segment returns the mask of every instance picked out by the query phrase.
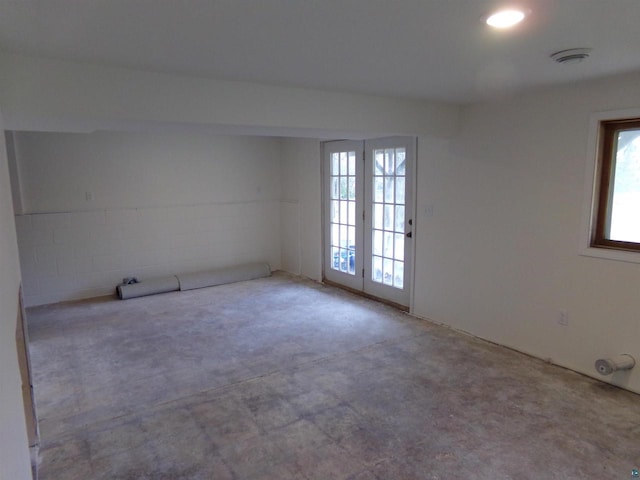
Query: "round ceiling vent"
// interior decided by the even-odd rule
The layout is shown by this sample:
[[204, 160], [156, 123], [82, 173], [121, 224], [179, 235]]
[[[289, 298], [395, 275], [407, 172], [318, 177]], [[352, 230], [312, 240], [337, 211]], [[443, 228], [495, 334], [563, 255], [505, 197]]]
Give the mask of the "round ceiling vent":
[[573, 64], [581, 62], [590, 56], [591, 48], [575, 48], [573, 49], [568, 49], [560, 51], [553, 53], [550, 57], [558, 63], [565, 64]]

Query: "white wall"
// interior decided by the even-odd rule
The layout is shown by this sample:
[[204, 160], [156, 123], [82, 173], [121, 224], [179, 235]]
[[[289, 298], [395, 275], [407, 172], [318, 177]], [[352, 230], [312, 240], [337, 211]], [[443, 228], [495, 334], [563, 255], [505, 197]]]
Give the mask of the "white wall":
[[319, 140], [287, 138], [283, 142], [281, 170], [282, 186], [282, 263], [283, 269], [318, 281], [322, 280], [322, 264], [321, 171], [321, 148]]
[[[21, 386], [16, 345], [16, 324], [18, 316], [20, 276], [16, 238], [11, 197], [11, 192], [4, 136], [0, 136], [0, 480], [24, 480], [31, 479], [31, 471]], [[2, 130], [2, 121], [0, 117], [0, 130]]]
[[[469, 107], [463, 114], [459, 135], [450, 142], [421, 139], [418, 191], [419, 212], [417, 240], [415, 313], [596, 377], [594, 363], [597, 358], [628, 352], [640, 360], [640, 295], [640, 265], [579, 256], [579, 247], [589, 116], [594, 111], [640, 106], [640, 75], [636, 74], [586, 84], [552, 88], [503, 101]], [[603, 379], [640, 392], [640, 369], [636, 367], [630, 374], [623, 373]], [[569, 311], [569, 327], [560, 326], [557, 322], [561, 308]], [[425, 216], [425, 205], [433, 204], [433, 217]]]
[[[22, 132], [13, 134], [23, 213], [16, 217], [26, 304], [33, 305], [113, 293], [116, 284], [125, 276], [144, 278], [263, 260], [268, 261], [274, 269], [280, 268], [280, 170], [281, 140], [272, 138], [216, 136], [202, 134], [112, 133], [75, 134]], [[87, 201], [87, 192], [94, 196]]]

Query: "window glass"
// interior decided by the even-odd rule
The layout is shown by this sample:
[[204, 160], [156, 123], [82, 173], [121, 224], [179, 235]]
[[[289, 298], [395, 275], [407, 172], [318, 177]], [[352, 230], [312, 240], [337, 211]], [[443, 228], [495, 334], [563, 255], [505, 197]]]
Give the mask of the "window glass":
[[609, 238], [614, 240], [640, 243], [640, 130], [628, 130], [617, 133], [613, 173], [613, 190], [611, 207], [611, 216]]

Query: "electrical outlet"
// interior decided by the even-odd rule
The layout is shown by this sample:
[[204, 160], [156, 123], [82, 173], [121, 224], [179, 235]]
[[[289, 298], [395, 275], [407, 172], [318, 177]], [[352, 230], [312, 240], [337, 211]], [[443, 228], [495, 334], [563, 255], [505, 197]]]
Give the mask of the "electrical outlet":
[[94, 196], [93, 192], [85, 192], [85, 200], [88, 202], [92, 202], [94, 200]]
[[558, 322], [558, 324], [564, 326], [568, 326], [569, 324], [569, 315], [568, 311], [563, 309], [559, 311]]

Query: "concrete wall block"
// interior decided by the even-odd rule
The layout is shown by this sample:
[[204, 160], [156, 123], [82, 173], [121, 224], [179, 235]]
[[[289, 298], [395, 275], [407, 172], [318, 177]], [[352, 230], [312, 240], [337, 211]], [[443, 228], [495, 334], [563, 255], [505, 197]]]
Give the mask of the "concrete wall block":
[[15, 217], [17, 238], [20, 245], [48, 245], [53, 243], [53, 234], [52, 229], [34, 228], [33, 223], [33, 219], [34, 215], [16, 215]]
[[51, 230], [41, 231], [32, 230], [30, 236], [26, 239], [25, 243], [37, 246], [38, 245], [50, 245], [55, 243], [54, 238], [54, 231]]
[[202, 217], [197, 219], [196, 218], [194, 225], [193, 230], [195, 233], [214, 232], [220, 229], [218, 225], [219, 221], [217, 217], [215, 219], [211, 218], [206, 218]]
[[196, 209], [192, 206], [179, 206], [175, 207], [168, 207], [166, 211], [167, 223], [176, 229], [180, 229], [191, 230], [196, 222]]
[[77, 250], [63, 245], [53, 245], [49, 246], [44, 246], [36, 247], [36, 258], [39, 263], [43, 259], [51, 260], [48, 259], [54, 259], [56, 266], [56, 273], [59, 275], [67, 275], [77, 273]]
[[24, 295], [24, 299], [25, 305], [30, 307], [33, 306], [45, 305], [59, 302], [63, 301], [64, 296], [59, 293], [39, 293], [31, 294], [25, 290]]
[[99, 289], [103, 291], [115, 291], [115, 287], [122, 282], [122, 278], [125, 278], [127, 272], [123, 270], [113, 270], [115, 271], [103, 272], [97, 272], [81, 275], [79, 278], [79, 282], [82, 287], [75, 290], [90, 290]]
[[244, 216], [246, 211], [246, 203], [229, 203], [227, 204], [221, 204], [217, 206], [217, 214], [220, 219], [229, 219], [240, 218]]
[[31, 215], [15, 215], [15, 220], [17, 236], [20, 238], [26, 238], [31, 235], [32, 227]]
[[143, 236], [145, 232], [144, 232], [137, 223], [135, 224], [124, 224], [120, 226], [120, 232], [121, 238], [125, 239], [129, 245], [136, 245], [136, 238]]
[[206, 248], [212, 245], [216, 245], [217, 240], [219, 236], [217, 232], [204, 232], [200, 233], [193, 233], [190, 244], [188, 248]]
[[142, 250], [137, 253], [137, 258], [139, 267], [143, 269], [154, 266], [162, 265], [166, 265], [170, 260], [170, 251], [167, 249], [160, 249], [156, 250]]
[[77, 228], [92, 228], [99, 225], [103, 225], [106, 223], [106, 219], [105, 210], [92, 210], [90, 211], [78, 211], [71, 213], [71, 226]]
[[75, 263], [76, 273], [80, 274], [85, 274], [93, 272], [94, 267], [93, 262], [93, 257], [85, 253], [75, 256]]
[[203, 264], [194, 260], [189, 261], [173, 262], [167, 265], [167, 275], [175, 275], [183, 273], [188, 273], [201, 271], [207, 269], [208, 267], [203, 265]]
[[235, 227], [233, 220], [225, 217], [219, 217], [214, 224], [212, 224], [211, 228], [206, 229], [209, 231], [216, 234], [216, 235], [221, 234], [227, 231], [233, 230]]
[[37, 295], [40, 293], [40, 289], [39, 285], [38, 278], [34, 276], [29, 276], [27, 277], [23, 276], [22, 281], [22, 286], [25, 296], [30, 295]]
[[105, 255], [100, 255], [94, 256], [92, 260], [94, 272], [109, 272], [118, 271], [126, 267], [125, 256], [121, 254], [109, 254]]
[[169, 250], [169, 254], [168, 256], [170, 260], [169, 263], [172, 264], [176, 264], [187, 263], [197, 261], [196, 254], [194, 253], [195, 247], [193, 248], [174, 248]]
[[46, 246], [48, 247], [36, 247], [35, 256], [35, 265], [36, 269], [34, 273], [39, 276], [56, 275], [57, 273], [57, 257], [59, 253], [55, 247]]
[[73, 292], [69, 295], [68, 300], [78, 300], [88, 298], [107, 296], [112, 296], [115, 301], [116, 297], [115, 287], [108, 286], [108, 287], [88, 289], [84, 289]]
[[162, 230], [166, 225], [168, 220], [167, 217], [167, 212], [165, 208], [142, 208], [137, 211], [138, 218], [137, 223], [146, 231]]
[[138, 222], [138, 209], [110, 209], [105, 211], [105, 221], [107, 225], [127, 225], [134, 224]]
[[23, 245], [19, 245], [19, 261], [23, 276], [27, 276], [34, 275], [37, 269], [36, 264], [35, 246], [21, 244]]
[[132, 273], [130, 273], [125, 276], [134, 276], [141, 266], [138, 254], [137, 252], [129, 254], [122, 253], [123, 260], [122, 258], [122, 269], [127, 271]]
[[195, 233], [180, 231], [172, 234], [167, 237], [167, 241], [170, 249], [185, 248], [198, 245], [198, 239], [199, 235]]
[[208, 204], [200, 204], [192, 206], [193, 214], [195, 219], [205, 219], [217, 216], [218, 206], [214, 204]]
[[168, 239], [164, 236], [154, 235], [148, 232], [140, 232], [132, 237], [127, 239], [127, 246], [134, 251], [144, 253], [142, 252], [162, 250], [169, 248]]
[[223, 259], [225, 254], [219, 252], [217, 257], [211, 253], [216, 249], [212, 249], [210, 245], [202, 245], [204, 246], [194, 247], [190, 252], [193, 259], [201, 265], [206, 269], [210, 265], [215, 266], [218, 261], [216, 258]]
[[71, 252], [65, 252], [65, 254], [57, 256], [56, 260], [57, 270], [58, 275], [64, 276], [67, 275], [75, 275], [79, 273], [78, 263], [79, 263], [78, 257], [77, 257]]
[[206, 213], [208, 210], [208, 204], [195, 204], [191, 206], [191, 208], [193, 213], [194, 219], [197, 219], [201, 218], [206, 215]]
[[110, 238], [110, 235], [112, 235], [113, 230], [117, 229], [117, 226], [108, 226], [105, 224], [100, 224], [90, 227], [88, 226], [80, 230], [88, 233], [90, 242], [92, 243], [105, 239], [107, 242]]
[[105, 210], [78, 210], [69, 213], [70, 221], [69, 227], [82, 229], [91, 228], [100, 225], [105, 225], [106, 219]]
[[109, 238], [109, 235], [105, 236], [97, 235], [92, 233], [90, 242], [91, 248], [89, 251], [91, 255], [112, 255], [125, 253], [129, 253], [133, 248], [127, 239], [119, 238]]
[[55, 293], [72, 292], [80, 288], [79, 278], [75, 275], [52, 275], [48, 276], [40, 276], [38, 279], [40, 290], [43, 294]]
[[55, 257], [64, 255], [70, 252], [70, 249], [64, 245], [54, 244], [50, 245], [34, 246], [33, 248], [34, 252], [37, 259], [43, 259], [49, 256]]
[[194, 231], [212, 231], [217, 229], [223, 220], [223, 216], [218, 212], [210, 212], [208, 215], [195, 218]]
[[61, 245], [66, 245], [72, 248], [75, 246], [79, 246], [89, 244], [91, 240], [91, 229], [71, 228], [57, 228], [53, 230], [53, 243]]
[[44, 214], [31, 214], [32, 223], [34, 230], [42, 232], [58, 228], [71, 227], [71, 213], [46, 213]]
[[213, 241], [211, 243], [220, 247], [224, 248], [230, 245], [234, 245], [235, 244], [243, 241], [243, 238], [237, 238], [235, 232], [229, 228], [225, 228], [216, 233], [215, 238], [212, 238]]
[[87, 298], [106, 296], [112, 295], [115, 296], [114, 289], [110, 288], [97, 288], [95, 289], [88, 289], [59, 293], [43, 293], [32, 295], [25, 295], [25, 303], [31, 306], [45, 305], [62, 302], [71, 301]]
[[138, 279], [143, 282], [146, 279], [150, 279], [170, 275], [174, 275], [181, 272], [176, 272], [174, 264], [167, 263], [162, 265], [154, 265], [143, 267], [141, 267], [140, 272]]

